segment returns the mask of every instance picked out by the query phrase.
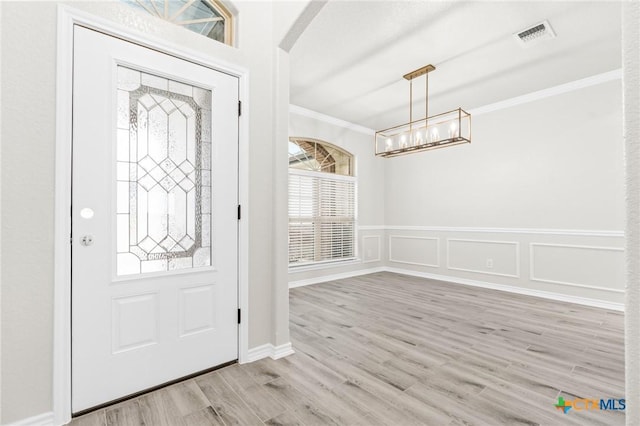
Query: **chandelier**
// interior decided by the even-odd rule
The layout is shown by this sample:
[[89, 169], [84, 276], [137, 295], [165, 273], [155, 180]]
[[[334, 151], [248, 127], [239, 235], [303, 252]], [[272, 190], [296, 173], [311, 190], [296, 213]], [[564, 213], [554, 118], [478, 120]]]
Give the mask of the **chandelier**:
[[[375, 132], [375, 156], [391, 157], [409, 153], [429, 150], [471, 142], [471, 115], [460, 108], [428, 117], [428, 73], [435, 70], [434, 65], [427, 65], [403, 76], [410, 84], [409, 117], [409, 123], [393, 127]], [[425, 118], [413, 121], [413, 92], [412, 87], [414, 78], [426, 75], [425, 104]]]

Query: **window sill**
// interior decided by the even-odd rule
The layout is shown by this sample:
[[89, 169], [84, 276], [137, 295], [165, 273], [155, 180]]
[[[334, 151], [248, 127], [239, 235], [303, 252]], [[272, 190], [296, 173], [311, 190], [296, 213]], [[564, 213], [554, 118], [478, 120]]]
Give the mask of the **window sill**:
[[289, 266], [288, 270], [289, 274], [294, 273], [315, 270], [327, 269], [345, 266], [357, 264], [361, 263], [361, 258], [350, 258], [343, 260], [329, 261], [299, 265]]

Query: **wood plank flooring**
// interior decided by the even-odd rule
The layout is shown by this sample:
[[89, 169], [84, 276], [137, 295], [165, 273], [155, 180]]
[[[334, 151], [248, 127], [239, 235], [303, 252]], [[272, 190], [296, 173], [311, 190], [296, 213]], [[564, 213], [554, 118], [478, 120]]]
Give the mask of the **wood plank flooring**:
[[569, 401], [575, 398], [624, 398], [623, 314], [617, 312], [394, 274], [378, 273], [295, 289], [290, 292], [290, 321], [292, 341], [297, 354], [276, 361], [268, 359], [245, 365], [233, 365], [73, 420], [72, 426], [189, 425], [535, 425], [624, 425], [623, 411], [561, 411], [553, 407], [560, 395]]

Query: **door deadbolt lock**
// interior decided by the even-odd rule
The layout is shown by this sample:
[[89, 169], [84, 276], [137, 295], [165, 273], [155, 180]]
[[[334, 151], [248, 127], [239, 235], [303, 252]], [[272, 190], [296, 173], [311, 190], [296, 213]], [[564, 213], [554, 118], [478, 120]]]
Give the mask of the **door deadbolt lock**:
[[86, 235], [81, 238], [81, 244], [84, 246], [89, 246], [93, 244], [93, 236], [91, 235]]

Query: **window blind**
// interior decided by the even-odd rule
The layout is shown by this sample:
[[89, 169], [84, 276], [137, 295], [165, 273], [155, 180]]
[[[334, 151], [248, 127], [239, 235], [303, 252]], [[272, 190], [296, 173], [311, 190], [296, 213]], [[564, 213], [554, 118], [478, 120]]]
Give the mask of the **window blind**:
[[355, 256], [355, 203], [356, 181], [354, 177], [343, 176], [332, 174], [306, 171], [290, 170], [289, 177], [289, 265], [293, 265], [351, 258]]

